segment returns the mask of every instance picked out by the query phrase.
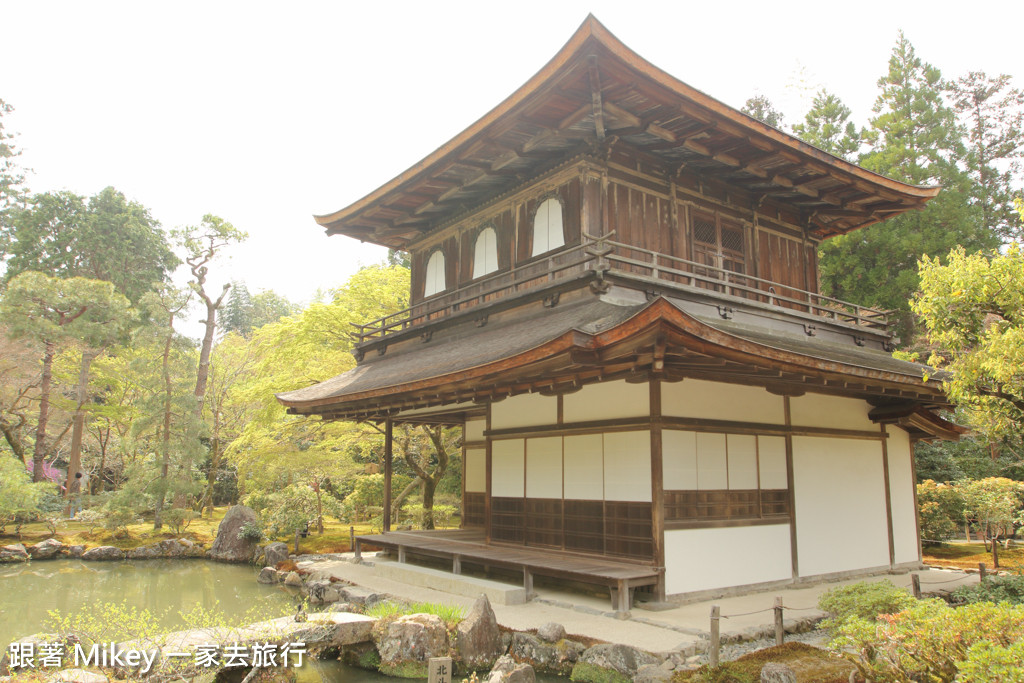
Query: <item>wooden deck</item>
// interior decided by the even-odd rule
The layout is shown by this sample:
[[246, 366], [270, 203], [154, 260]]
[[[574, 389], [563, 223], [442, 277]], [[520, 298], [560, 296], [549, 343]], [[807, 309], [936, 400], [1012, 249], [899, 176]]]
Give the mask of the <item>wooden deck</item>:
[[404, 562], [409, 554], [451, 560], [453, 573], [460, 574], [463, 561], [490, 567], [499, 567], [523, 572], [523, 585], [529, 598], [533, 593], [533, 575], [539, 575], [605, 586], [610, 588], [613, 608], [620, 613], [628, 612], [632, 603], [633, 591], [635, 587], [657, 585], [662, 573], [661, 569], [648, 565], [599, 557], [522, 546], [488, 545], [482, 531], [468, 530], [440, 530], [435, 531], [406, 531], [356, 537], [355, 552], [357, 561], [361, 559], [361, 546], [369, 545], [396, 550], [399, 562]]

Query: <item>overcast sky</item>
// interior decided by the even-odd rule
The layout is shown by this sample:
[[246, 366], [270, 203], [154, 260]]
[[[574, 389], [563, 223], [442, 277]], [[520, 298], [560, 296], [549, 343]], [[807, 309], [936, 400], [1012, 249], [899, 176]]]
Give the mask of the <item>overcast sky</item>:
[[865, 123], [899, 29], [904, 31], [921, 56], [951, 78], [972, 70], [1009, 74], [1024, 88], [1024, 2], [721, 2], [559, 1], [498, 3], [392, 2], [57, 2], [0, 0], [0, 97], [17, 109], [4, 123], [18, 138], [33, 191], [67, 189], [87, 196], [110, 184], [148, 207], [166, 228], [198, 222], [205, 213], [215, 213], [251, 234], [248, 242], [217, 267], [210, 280], [244, 280], [252, 292], [269, 288], [297, 302], [307, 302], [317, 290], [338, 286], [360, 266], [381, 261], [385, 250], [338, 236], [327, 238], [311, 216], [340, 209], [394, 177], [475, 121], [526, 81], [560, 49], [590, 11], [634, 51], [662, 69], [736, 108], [755, 93], [767, 95], [792, 123], [803, 117], [815, 89], [823, 86], [838, 94]]

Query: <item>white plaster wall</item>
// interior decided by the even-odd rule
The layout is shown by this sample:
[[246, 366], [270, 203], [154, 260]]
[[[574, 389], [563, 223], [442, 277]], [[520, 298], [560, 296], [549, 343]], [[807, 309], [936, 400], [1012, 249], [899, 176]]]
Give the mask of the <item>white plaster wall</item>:
[[888, 539], [881, 446], [878, 440], [845, 439], [816, 437], [794, 437], [794, 487], [799, 570], [801, 577], [889, 565]]
[[592, 434], [588, 435], [566, 436], [563, 443], [564, 471], [564, 498], [571, 500], [601, 500], [604, 493], [604, 442], [601, 434]]
[[662, 383], [662, 413], [668, 416], [725, 420], [736, 420], [774, 424], [784, 424], [784, 407], [783, 398], [769, 393], [763, 388], [687, 379], [680, 382]]
[[465, 456], [465, 490], [468, 492], [486, 492], [486, 451], [483, 449], [467, 449]]
[[915, 485], [912, 468], [912, 460], [913, 454], [909, 434], [901, 428], [894, 425], [886, 425], [889, 436], [887, 442], [890, 479], [890, 493], [893, 522], [894, 558], [896, 563], [914, 562], [920, 559], [916, 523], [916, 510], [914, 504], [914, 491]]
[[491, 429], [498, 429], [555, 424], [557, 420], [557, 398], [545, 396], [538, 394], [523, 394], [505, 399], [491, 404]]
[[757, 437], [752, 435], [735, 435], [729, 434], [727, 438], [728, 464], [728, 488], [733, 490], [758, 488], [757, 456]]
[[864, 400], [820, 394], [808, 393], [802, 396], [791, 398], [791, 419], [793, 425], [843, 429], [879, 431], [880, 427], [868, 418], [870, 407]]
[[663, 453], [663, 485], [666, 490], [695, 490], [697, 486], [697, 468], [696, 433], [688, 431], [672, 430], [667, 429], [662, 431]]
[[586, 385], [576, 392], [563, 396], [563, 419], [567, 423], [644, 416], [650, 416], [650, 387], [648, 383], [628, 383], [622, 380]]
[[465, 429], [464, 438], [466, 442], [484, 441], [484, 433], [486, 426], [486, 420], [481, 419], [479, 420], [467, 420], [465, 424]]
[[785, 437], [759, 436], [758, 441], [760, 477], [761, 489], [784, 489], [788, 488], [785, 441]]
[[697, 490], [719, 490], [728, 488], [728, 476], [726, 435], [715, 433], [696, 433], [697, 459]]
[[614, 501], [631, 501], [648, 502], [652, 501], [650, 450], [650, 433], [645, 431], [604, 433], [604, 499]]
[[526, 497], [533, 498], [562, 498], [562, 437], [527, 438], [526, 447]]
[[492, 472], [491, 495], [495, 497], [524, 497], [524, 439], [510, 439], [492, 441]]
[[666, 577], [667, 594], [674, 594], [791, 579], [792, 571], [789, 524], [756, 526], [679, 530], [665, 531]]

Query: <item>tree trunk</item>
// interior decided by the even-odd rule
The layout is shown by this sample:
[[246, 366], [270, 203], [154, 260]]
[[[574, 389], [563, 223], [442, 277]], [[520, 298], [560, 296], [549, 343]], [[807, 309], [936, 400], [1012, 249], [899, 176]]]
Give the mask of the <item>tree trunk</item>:
[[52, 367], [56, 349], [55, 344], [46, 341], [40, 388], [40, 394], [39, 413], [33, 457], [33, 482], [40, 482], [44, 480], [44, 463], [46, 452], [46, 432], [49, 413], [50, 395], [52, 380]]
[[[80, 471], [81, 465], [81, 452], [85, 418], [85, 412], [83, 408], [88, 396], [88, 381], [91, 364], [98, 354], [95, 350], [83, 350], [82, 355], [80, 373], [77, 390], [77, 404], [72, 423], [72, 437], [65, 489], [65, 498], [70, 498], [70, 489], [76, 473]], [[81, 491], [82, 495], [87, 495], [88, 491]]]
[[102, 493], [104, 489], [104, 481], [107, 450], [109, 443], [111, 429], [108, 425], [105, 435], [102, 429], [98, 430], [99, 441], [100, 445], [100, 460], [98, 474], [94, 488], [96, 493]]
[[170, 331], [165, 342], [162, 358], [162, 374], [165, 386], [164, 412], [162, 434], [162, 454], [161, 483], [155, 504], [154, 525], [154, 530], [158, 531], [162, 529], [162, 520], [161, 515], [165, 498], [168, 480], [170, 453], [170, 434], [172, 411], [172, 385], [169, 368], [169, 360], [171, 347], [173, 339], [173, 313], [170, 317]]
[[25, 446], [20, 434], [20, 424], [16, 426], [11, 424], [5, 420], [0, 419], [0, 431], [9, 445], [13, 455], [20, 460], [23, 466], [26, 464], [25, 455]]
[[[223, 299], [223, 295], [215, 302], [207, 297], [203, 296], [207, 309], [207, 313], [205, 321], [205, 328], [197, 370], [197, 379], [194, 393], [196, 401], [196, 412], [197, 416], [201, 415], [208, 381], [210, 360], [216, 324], [216, 313]], [[225, 285], [225, 293], [230, 285]]]
[[427, 479], [423, 480], [423, 529], [434, 529], [435, 527], [433, 515], [434, 495], [439, 478], [436, 480], [432, 477]]
[[403, 501], [421, 480], [417, 477], [406, 486], [392, 501], [391, 510], [393, 519], [397, 519], [397, 514]]
[[207, 487], [200, 505], [200, 513], [202, 514], [205, 508], [212, 517], [214, 509], [213, 497], [215, 484], [220, 461], [220, 450], [219, 431], [220, 427], [219, 412], [215, 407], [213, 414], [213, 427], [211, 439], [211, 463], [207, 477], [208, 479]]

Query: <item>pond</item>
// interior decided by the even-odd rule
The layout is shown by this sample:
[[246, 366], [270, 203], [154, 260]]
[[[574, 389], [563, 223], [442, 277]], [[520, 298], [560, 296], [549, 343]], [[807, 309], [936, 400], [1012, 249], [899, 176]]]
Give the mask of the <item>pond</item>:
[[[132, 562], [85, 562], [78, 560], [50, 560], [21, 565], [0, 565], [0, 648], [15, 639], [43, 630], [50, 609], [70, 614], [104, 603], [122, 603], [151, 612], [160, 617], [161, 626], [168, 631], [182, 629], [181, 611], [189, 612], [199, 605], [208, 610], [215, 607], [229, 620], [243, 620], [252, 614], [256, 620], [292, 613], [296, 607], [295, 593], [283, 587], [257, 584], [253, 568], [198, 560], [155, 560]], [[335, 662], [322, 662], [306, 668], [299, 677], [305, 683], [333, 683], [337, 681], [364, 683], [399, 680], [343, 666]]]

